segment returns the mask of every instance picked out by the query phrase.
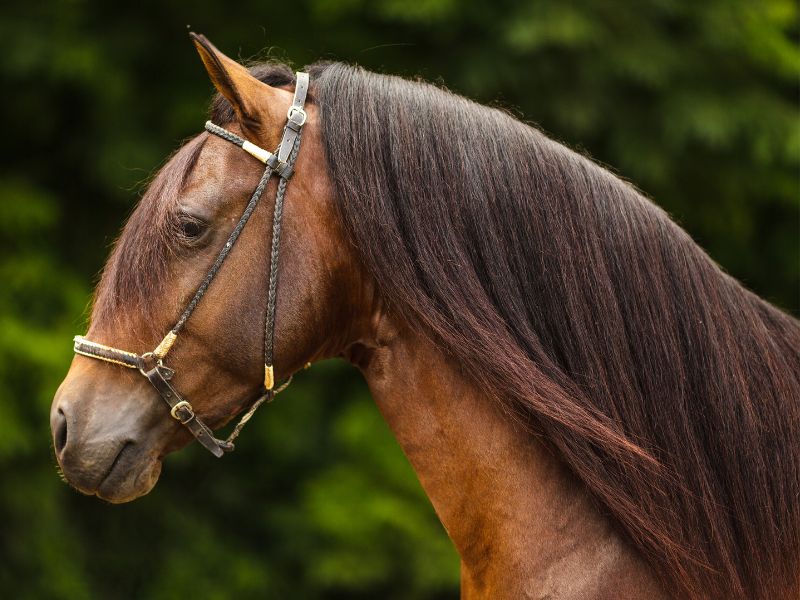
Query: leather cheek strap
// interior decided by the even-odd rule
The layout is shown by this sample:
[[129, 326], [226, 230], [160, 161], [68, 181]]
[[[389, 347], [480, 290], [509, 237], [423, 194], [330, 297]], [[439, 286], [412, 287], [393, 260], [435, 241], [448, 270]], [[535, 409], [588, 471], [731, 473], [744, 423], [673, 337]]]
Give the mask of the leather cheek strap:
[[175, 374], [172, 370], [162, 365], [156, 365], [152, 369], [142, 372], [163, 399], [170, 407], [171, 415], [183, 425], [188, 428], [195, 438], [208, 450], [218, 458], [223, 456], [224, 452], [233, 450], [233, 443], [216, 438], [211, 430], [201, 421], [197, 418], [190, 403], [184, 399], [168, 381]]

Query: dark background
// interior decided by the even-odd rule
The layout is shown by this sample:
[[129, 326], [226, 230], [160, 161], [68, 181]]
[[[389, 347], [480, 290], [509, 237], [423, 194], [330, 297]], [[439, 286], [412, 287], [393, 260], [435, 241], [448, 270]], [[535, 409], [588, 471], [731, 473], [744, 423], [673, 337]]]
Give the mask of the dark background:
[[479, 101], [500, 105], [615, 170], [667, 209], [724, 268], [756, 292], [794, 314], [800, 313], [800, 160], [798, 7], [794, 1], [698, 0], [475, 0], [347, 0], [132, 2], [51, 1], [5, 3], [0, 11], [2, 158], [0, 165], [0, 598], [453, 598], [457, 595], [458, 559], [412, 472], [353, 368], [331, 361], [302, 374], [280, 401], [257, 415], [232, 456], [216, 462], [196, 444], [167, 459], [161, 481], [150, 495], [130, 505], [113, 506], [76, 494], [57, 478], [47, 421], [51, 397], [71, 361], [71, 335], [83, 332], [91, 288], [125, 216], [130, 212], [148, 178], [180, 141], [201, 131], [211, 87], [186, 33], [189, 28], [207, 34], [225, 53], [243, 59], [274, 57], [291, 60], [296, 67], [321, 58], [357, 62], [371, 69], [432, 80]]

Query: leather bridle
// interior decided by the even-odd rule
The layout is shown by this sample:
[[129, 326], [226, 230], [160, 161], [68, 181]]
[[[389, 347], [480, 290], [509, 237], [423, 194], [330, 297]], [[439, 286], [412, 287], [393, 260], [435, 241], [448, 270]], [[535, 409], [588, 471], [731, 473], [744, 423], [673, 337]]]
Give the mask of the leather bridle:
[[[307, 118], [304, 107], [310, 79], [307, 73], [297, 72], [293, 103], [287, 111], [287, 120], [277, 152], [273, 154], [209, 121], [204, 125], [207, 131], [235, 144], [265, 164], [266, 168], [243, 213], [196, 292], [176, 323], [154, 350], [141, 355], [97, 343], [80, 336], [74, 337], [74, 353], [137, 370], [149, 381], [169, 407], [171, 416], [185, 426], [204, 447], [217, 457], [234, 449], [233, 441], [258, 407], [265, 401], [270, 401], [290, 383], [292, 377], [276, 389], [274, 374], [274, 334], [279, 248], [284, 196], [299, 150], [302, 128]], [[170, 382], [175, 372], [164, 364], [164, 360], [184, 326], [215, 277], [256, 207], [266, 186], [273, 174], [279, 177], [273, 216], [267, 305], [264, 334], [264, 372], [263, 393], [240, 420], [226, 441], [216, 438], [212, 430], [198, 417], [190, 403], [180, 395]]]

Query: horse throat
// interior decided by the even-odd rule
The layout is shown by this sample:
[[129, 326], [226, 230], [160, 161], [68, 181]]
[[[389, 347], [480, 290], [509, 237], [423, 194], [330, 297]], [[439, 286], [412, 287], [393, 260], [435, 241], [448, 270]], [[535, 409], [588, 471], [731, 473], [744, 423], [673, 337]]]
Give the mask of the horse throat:
[[515, 422], [498, 404], [467, 380], [460, 368], [423, 337], [383, 316], [375, 318], [373, 339], [353, 345], [344, 355], [362, 370], [376, 402], [416, 472], [441, 521], [462, 558], [462, 598], [665, 598], [648, 566], [591, 499], [583, 484], [569, 471], [554, 451]]

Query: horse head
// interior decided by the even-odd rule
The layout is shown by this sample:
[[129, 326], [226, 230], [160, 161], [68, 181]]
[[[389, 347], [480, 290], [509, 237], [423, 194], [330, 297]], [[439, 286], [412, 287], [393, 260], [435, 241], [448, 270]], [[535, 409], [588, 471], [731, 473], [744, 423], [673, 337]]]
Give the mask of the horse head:
[[[267, 186], [237, 240], [230, 237], [264, 175], [264, 166], [255, 157], [216, 135], [204, 132], [182, 146], [158, 173], [128, 221], [105, 268], [95, 296], [90, 327], [53, 402], [51, 422], [57, 459], [66, 480], [79, 490], [118, 503], [147, 493], [159, 478], [162, 457], [193, 439], [180, 423], [186, 419], [217, 428], [254, 403], [265, 390], [274, 392], [275, 380], [285, 379], [305, 364], [340, 353], [355, 332], [362, 276], [336, 216], [313, 92], [306, 101], [291, 182], [267, 174]], [[258, 78], [219, 51], [201, 35], [192, 38], [219, 96], [212, 110], [217, 127], [247, 142], [246, 148], [275, 148], [281, 143], [295, 84], [291, 73], [276, 67]], [[166, 406], [153, 386], [135, 371], [147, 372], [144, 363], [120, 369], [128, 353], [149, 360], [162, 339], [168, 344], [169, 355], [158, 356], [176, 396], [187, 399], [191, 414]], [[177, 337], [170, 331], [216, 262], [222, 249], [230, 252]], [[275, 242], [281, 254], [273, 275], [280, 284], [274, 316], [267, 313], [273, 235], [282, 230], [283, 239]], [[265, 383], [264, 361], [265, 321], [274, 320], [274, 365], [267, 365], [273, 384]], [[280, 185], [286, 187], [282, 215], [276, 215], [275, 199]], [[115, 356], [113, 348], [125, 348], [126, 352]]]

